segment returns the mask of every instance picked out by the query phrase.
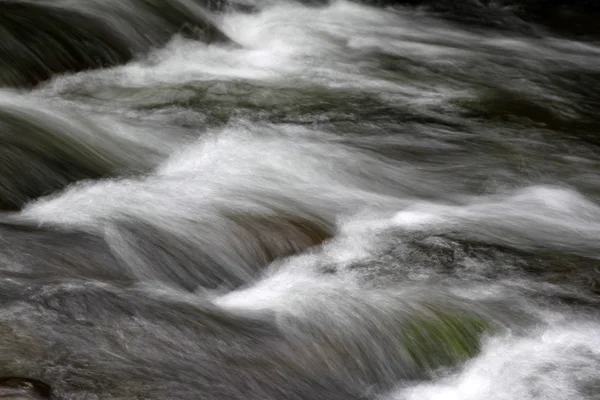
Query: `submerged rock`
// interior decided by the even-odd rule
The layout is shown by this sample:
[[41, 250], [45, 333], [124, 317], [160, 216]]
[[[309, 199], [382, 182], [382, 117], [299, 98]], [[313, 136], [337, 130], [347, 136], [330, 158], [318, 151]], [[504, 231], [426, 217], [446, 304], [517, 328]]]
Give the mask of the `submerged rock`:
[[122, 64], [141, 54], [166, 43], [173, 35], [178, 33], [208, 42], [229, 40], [211, 20], [208, 13], [199, 5], [192, 1], [174, 0], [157, 2], [152, 0], [102, 1], [90, 0], [74, 3], [66, 1], [51, 2], [47, 1], [5, 0], [0, 3], [0, 86], [33, 86], [52, 77], [56, 74], [108, 67]]
[[113, 66], [130, 60], [134, 53], [125, 41], [105, 21], [71, 10], [44, 4], [10, 1], [2, 1], [0, 5], [0, 36], [2, 40], [0, 44], [0, 86], [31, 86], [48, 79], [54, 74], [70, 71], [76, 71]]
[[[196, 221], [196, 229], [176, 233], [155, 225], [125, 221], [117, 223], [117, 229], [105, 236], [113, 252], [131, 274], [141, 281], [158, 281], [193, 291], [200, 288], [209, 289], [232, 289], [248, 284], [258, 277], [266, 266], [275, 260], [299, 253], [313, 246], [318, 246], [333, 235], [333, 229], [322, 222], [290, 216], [263, 216], [239, 213], [235, 215], [219, 215], [219, 223], [211, 226], [209, 222]], [[213, 235], [220, 239], [215, 241]]]
[[281, 335], [267, 316], [243, 316], [221, 311], [198, 298], [193, 303], [163, 296], [156, 290], [150, 298], [142, 291], [126, 290], [127, 294], [115, 286], [90, 281], [61, 284], [39, 285], [29, 279], [24, 287], [12, 280], [1, 280], [0, 296], [6, 305], [5, 311], [0, 317], [0, 373], [19, 375], [34, 373], [46, 382], [52, 382], [52, 396], [57, 398], [182, 399], [274, 400], [285, 399], [340, 400], [365, 400], [350, 384], [346, 385], [327, 370], [315, 370], [298, 362]]
[[[275, 275], [271, 281], [226, 297], [223, 302], [225, 306], [243, 308], [245, 303], [259, 300], [259, 308], [276, 312], [279, 325], [289, 339], [298, 354], [296, 359], [312, 367], [327, 369], [342, 381], [352, 381], [368, 387], [376, 387], [387, 390], [400, 382], [431, 379], [439, 368], [456, 368], [479, 354], [485, 335], [501, 332], [507, 325], [516, 330], [530, 323], [521, 312], [515, 313], [503, 305], [483, 301], [476, 306], [469, 305], [453, 296], [443, 295], [443, 288], [425, 286], [398, 292], [383, 290], [358, 290], [354, 287], [340, 286], [343, 282], [322, 277], [319, 284], [309, 281], [303, 284], [299, 282], [294, 287], [289, 284], [290, 275], [279, 281]], [[262, 299], [258, 297], [270, 288], [286, 284], [292, 287], [277, 297]]]
[[379, 291], [345, 290], [311, 281], [309, 286], [283, 292], [283, 297], [267, 302], [263, 310], [244, 308], [252, 303], [249, 293], [240, 292], [244, 300], [240, 308], [215, 306], [200, 297], [183, 295], [179, 292], [127, 287], [91, 280], [45, 281], [37, 278], [0, 279], [0, 299], [5, 306], [0, 318], [0, 373], [6, 376], [34, 376], [52, 384], [52, 395], [59, 399], [95, 397], [129, 399], [200, 398], [242, 400], [310, 399], [315, 400], [363, 400], [376, 398], [364, 394], [386, 391], [406, 381], [431, 378], [432, 370], [440, 366], [456, 366], [479, 351], [480, 336], [499, 321], [483, 304], [472, 307], [444, 296], [434, 300], [431, 292], [398, 293]]
[[492, 332], [492, 325], [484, 319], [476, 316], [459, 316], [432, 310], [432, 316], [417, 316], [410, 321], [405, 328], [403, 334], [404, 345], [413, 360], [422, 370], [433, 370], [440, 367], [453, 366], [474, 357], [479, 353], [481, 345], [481, 335]]
[[53, 130], [51, 125], [43, 126], [40, 122], [14, 114], [5, 110], [0, 110], [0, 136], [2, 140], [0, 147], [0, 169], [2, 178], [0, 185], [0, 210], [18, 210], [28, 201], [62, 188], [74, 181], [87, 178], [98, 178], [109, 175], [115, 166], [107, 159], [82, 143], [78, 143], [77, 139]]
[[51, 390], [49, 386], [42, 382], [30, 379], [15, 377], [5, 377], [0, 379], [0, 399], [25, 400], [33, 400], [46, 399], [50, 398]]
[[[0, 211], [19, 210], [27, 202], [61, 189], [78, 180], [100, 178], [111, 176], [118, 172], [139, 172], [151, 167], [152, 155], [145, 161], [137, 154], [135, 144], [109, 135], [90, 121], [82, 118], [72, 112], [63, 114], [57, 110], [35, 109], [40, 105], [21, 102], [14, 98], [0, 99]], [[144, 157], [152, 154], [146, 153]]]
[[362, 321], [356, 320], [352, 327], [344, 327], [357, 331], [353, 333], [335, 333], [334, 327], [340, 328], [337, 321], [331, 321], [332, 326], [313, 336], [305, 344], [313, 353], [305, 357], [315, 364], [324, 363], [340, 373], [343, 379], [356, 379], [368, 385], [374, 384], [392, 387], [395, 382], [430, 379], [439, 368], [457, 368], [470, 359], [476, 357], [480, 352], [484, 335], [496, 331], [498, 327], [483, 316], [472, 313], [436, 312], [419, 307], [411, 311], [397, 310], [398, 315], [395, 320], [389, 321], [390, 316], [385, 314], [370, 318], [361, 313]]
[[135, 176], [146, 173], [164, 160], [172, 150], [179, 146], [179, 137], [170, 138], [169, 143], [165, 143], [160, 133], [153, 129], [141, 132], [119, 121], [109, 121], [101, 116], [85, 114], [79, 110], [70, 109], [63, 104], [35, 99], [12, 90], [0, 90], [0, 212], [21, 210], [25, 204], [64, 188], [73, 183], [83, 180], [100, 179], [118, 176]]

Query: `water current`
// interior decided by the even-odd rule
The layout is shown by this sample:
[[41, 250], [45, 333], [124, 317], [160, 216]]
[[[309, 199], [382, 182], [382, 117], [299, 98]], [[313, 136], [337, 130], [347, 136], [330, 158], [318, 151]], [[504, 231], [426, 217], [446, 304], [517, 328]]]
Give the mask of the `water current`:
[[233, 3], [186, 0], [0, 0], [0, 398], [27, 399], [396, 400], [600, 400], [600, 7], [585, 0], [554, 8], [545, 1], [485, 1], [307, 2], [256, 0]]

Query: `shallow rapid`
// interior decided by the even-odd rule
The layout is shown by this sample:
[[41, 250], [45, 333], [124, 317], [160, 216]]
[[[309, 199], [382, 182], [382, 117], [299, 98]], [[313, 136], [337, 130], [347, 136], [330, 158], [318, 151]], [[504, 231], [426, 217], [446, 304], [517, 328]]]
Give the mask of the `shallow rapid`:
[[575, 0], [564, 13], [544, 11], [544, 1], [465, 1], [462, 8], [443, 1], [391, 1], [383, 2], [251, 0], [227, 3], [186, 0], [70, 1], [0, 0], [0, 109], [0, 398], [39, 399], [403, 400], [600, 400], [600, 67], [600, 33], [590, 19], [600, 15], [598, 8]]

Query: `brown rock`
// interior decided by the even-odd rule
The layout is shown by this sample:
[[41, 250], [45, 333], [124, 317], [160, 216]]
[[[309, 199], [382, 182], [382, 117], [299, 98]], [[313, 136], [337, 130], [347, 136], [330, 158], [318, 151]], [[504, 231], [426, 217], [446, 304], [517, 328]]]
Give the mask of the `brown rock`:
[[15, 377], [5, 377], [0, 379], [0, 399], [25, 400], [33, 400], [46, 399], [50, 398], [51, 390], [49, 386], [39, 381], [30, 379]]

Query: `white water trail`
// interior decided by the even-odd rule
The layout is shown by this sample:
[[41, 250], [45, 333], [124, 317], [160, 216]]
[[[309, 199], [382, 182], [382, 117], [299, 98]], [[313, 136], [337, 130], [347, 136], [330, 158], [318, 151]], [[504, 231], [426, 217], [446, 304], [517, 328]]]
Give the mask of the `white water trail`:
[[[321, 365], [345, 366], [344, 351], [366, 355], [351, 362], [375, 361], [376, 371], [399, 389], [382, 400], [582, 400], [599, 398], [600, 326], [590, 319], [563, 320], [571, 311], [558, 297], [557, 283], [527, 274], [527, 255], [549, 270], [556, 267], [544, 258], [550, 252], [584, 259], [563, 276], [593, 278], [592, 262], [600, 258], [600, 207], [596, 196], [598, 153], [584, 145], [562, 148], [552, 130], [574, 132], [585, 113], [577, 95], [557, 84], [560, 73], [595, 71], [600, 59], [600, 47], [556, 38], [536, 38], [457, 27], [410, 9], [380, 9], [340, 0], [321, 8], [286, 2], [263, 2], [256, 13], [228, 12], [217, 23], [236, 44], [205, 44], [175, 36], [167, 46], [124, 66], [57, 77], [29, 94], [0, 93], [0, 107], [16, 106], [25, 114], [54, 120], [63, 131], [88, 144], [144, 165], [143, 174], [128, 174], [97, 181], [76, 182], [64, 190], [33, 200], [10, 220], [49, 230], [85, 232], [106, 244], [122, 269], [148, 286], [166, 284], [175, 294], [184, 287], [186, 299], [208, 299], [227, 312], [272, 314], [288, 340], [296, 334], [307, 344], [307, 332], [351, 346], [330, 349], [331, 354], [307, 351]], [[431, 305], [489, 318], [504, 328], [486, 337], [482, 353], [457, 369], [437, 371], [427, 382], [390, 381], [405, 354], [391, 345], [406, 325], [403, 318], [431, 312]], [[490, 122], [472, 109], [503, 109], [502, 101], [484, 103], [494, 89], [534, 103], [524, 125], [499, 118]], [[202, 282], [211, 262], [238, 279], [230, 287], [219, 280]], [[537, 328], [521, 321], [520, 313], [543, 320]], [[88, 130], [74, 116], [81, 115], [97, 128]], [[515, 274], [494, 280], [505, 269]], [[560, 317], [543, 321], [546, 312]], [[576, 300], [595, 298], [587, 292]], [[370, 375], [359, 365], [357, 374]], [[510, 255], [494, 259], [502, 251]]]

